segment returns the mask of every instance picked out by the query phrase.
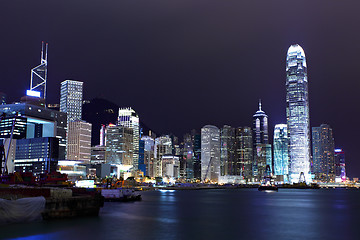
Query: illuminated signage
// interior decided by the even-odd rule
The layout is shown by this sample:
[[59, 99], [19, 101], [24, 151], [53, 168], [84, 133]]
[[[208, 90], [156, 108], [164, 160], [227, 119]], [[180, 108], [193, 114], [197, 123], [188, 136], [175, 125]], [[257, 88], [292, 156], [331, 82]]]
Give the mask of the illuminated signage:
[[26, 93], [27, 96], [37, 97], [40, 98], [40, 92], [39, 91], [27, 90]]

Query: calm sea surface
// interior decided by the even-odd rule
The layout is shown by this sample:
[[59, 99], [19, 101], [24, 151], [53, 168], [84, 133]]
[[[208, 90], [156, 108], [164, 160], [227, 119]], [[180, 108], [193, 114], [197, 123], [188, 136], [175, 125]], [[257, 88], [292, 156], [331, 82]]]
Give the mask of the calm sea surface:
[[290, 189], [272, 193], [260, 192], [255, 189], [236, 189], [232, 190], [160, 191], [142, 192], [143, 201], [132, 203], [106, 203], [101, 210], [99, 217], [20, 224], [13, 224], [0, 227], [0, 239], [59, 239], [63, 240], [72, 239], [131, 239], [135, 240], [148, 239], [244, 239], [303, 239], [360, 239], [360, 190], [333, 189], [329, 190], [298, 190]]

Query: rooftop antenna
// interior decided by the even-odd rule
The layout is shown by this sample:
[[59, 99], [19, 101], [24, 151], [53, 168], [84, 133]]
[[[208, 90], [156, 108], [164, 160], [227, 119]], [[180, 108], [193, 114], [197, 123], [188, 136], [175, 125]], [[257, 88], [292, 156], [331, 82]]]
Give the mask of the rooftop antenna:
[[32, 92], [36, 92], [41, 93], [39, 97], [45, 100], [46, 98], [46, 92], [47, 72], [47, 65], [48, 47], [48, 43], [45, 44], [42, 40], [41, 57], [41, 64], [31, 69], [31, 76], [30, 91]]
[[262, 106], [261, 101], [261, 99], [259, 99], [259, 110], [262, 111], [261, 106]]

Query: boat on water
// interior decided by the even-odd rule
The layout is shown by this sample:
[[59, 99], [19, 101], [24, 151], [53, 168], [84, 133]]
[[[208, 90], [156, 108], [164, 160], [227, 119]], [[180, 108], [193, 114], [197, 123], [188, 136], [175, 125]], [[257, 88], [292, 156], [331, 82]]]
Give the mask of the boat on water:
[[135, 189], [122, 188], [119, 188], [115, 189], [103, 189], [101, 190], [101, 194], [105, 199], [105, 201], [114, 201], [121, 202], [138, 201], [142, 200], [141, 195], [134, 190]]
[[259, 185], [258, 191], [278, 191], [278, 187], [275, 185], [261, 185], [260, 187]]
[[34, 221], [39, 220], [45, 220], [80, 217], [87, 216], [98, 216], [100, 208], [104, 205], [104, 198], [94, 189], [66, 188], [42, 187], [37, 187], [21, 185], [13, 185], [11, 186], [0, 186], [0, 209], [4, 209], [0, 213], [0, 225], [9, 223]]
[[267, 165], [266, 168], [266, 175], [264, 177], [262, 184], [258, 187], [258, 191], [278, 191], [278, 187], [275, 185], [273, 176], [272, 175], [271, 170], [269, 165]]

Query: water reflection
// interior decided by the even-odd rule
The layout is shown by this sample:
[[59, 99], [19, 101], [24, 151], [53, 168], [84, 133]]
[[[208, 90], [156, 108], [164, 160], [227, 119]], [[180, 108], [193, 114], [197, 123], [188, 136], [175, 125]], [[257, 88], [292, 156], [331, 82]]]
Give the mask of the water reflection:
[[360, 234], [360, 230], [357, 226], [357, 217], [360, 213], [360, 191], [322, 190], [285, 190], [281, 189], [276, 193], [268, 193], [260, 192], [255, 189], [239, 189], [235, 190], [170, 191], [161, 191], [143, 192], [143, 201], [132, 203], [106, 203], [98, 218], [81, 219], [10, 225], [5, 228], [1, 227], [1, 238], [40, 239], [169, 239], [267, 239], [341, 239], [345, 236], [351, 236], [346, 239], [353, 239]]

